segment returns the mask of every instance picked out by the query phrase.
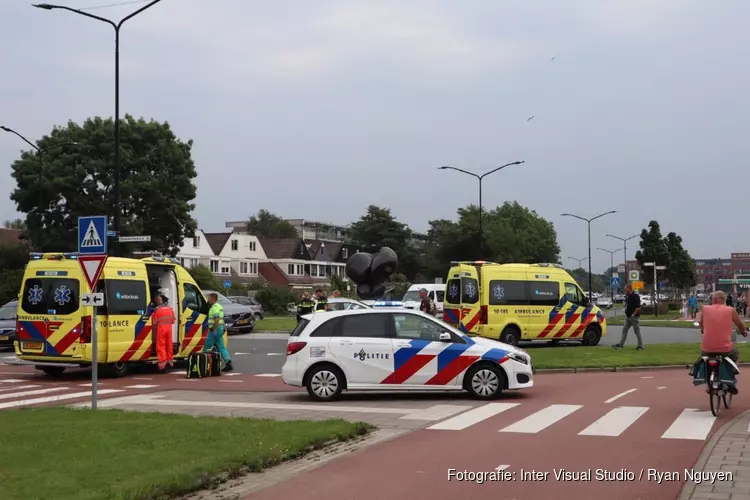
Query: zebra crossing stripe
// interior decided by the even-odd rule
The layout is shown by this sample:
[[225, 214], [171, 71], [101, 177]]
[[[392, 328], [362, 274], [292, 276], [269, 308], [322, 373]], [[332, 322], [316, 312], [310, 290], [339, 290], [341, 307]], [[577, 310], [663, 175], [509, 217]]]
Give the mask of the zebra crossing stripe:
[[648, 410], [648, 407], [619, 407], [610, 411], [578, 434], [578, 435], [597, 436], [608, 436], [615, 437], [620, 435]]
[[705, 440], [711, 430], [716, 419], [709, 411], [699, 411], [695, 409], [685, 409], [661, 437], [665, 439], [678, 439]]
[[554, 424], [565, 417], [582, 408], [582, 405], [568, 405], [558, 404], [551, 405], [499, 431], [500, 432], [523, 433], [536, 433]]
[[51, 388], [26, 391], [9, 393], [0, 394], [0, 399], [5, 399], [16, 398], [39, 395], [64, 390], [68, 390], [68, 387], [55, 387]]
[[462, 430], [478, 423], [486, 419], [515, 407], [519, 406], [519, 403], [490, 403], [471, 410], [439, 423], [428, 427], [428, 429], [437, 430]]

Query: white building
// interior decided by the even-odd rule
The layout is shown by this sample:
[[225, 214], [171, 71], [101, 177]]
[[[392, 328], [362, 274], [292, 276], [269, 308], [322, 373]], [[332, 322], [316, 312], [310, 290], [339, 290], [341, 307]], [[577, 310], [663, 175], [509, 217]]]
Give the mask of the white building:
[[204, 233], [202, 230], [196, 230], [194, 237], [185, 239], [182, 246], [175, 257], [184, 267], [189, 268], [198, 265], [204, 265], [209, 267], [211, 261], [215, 255]]

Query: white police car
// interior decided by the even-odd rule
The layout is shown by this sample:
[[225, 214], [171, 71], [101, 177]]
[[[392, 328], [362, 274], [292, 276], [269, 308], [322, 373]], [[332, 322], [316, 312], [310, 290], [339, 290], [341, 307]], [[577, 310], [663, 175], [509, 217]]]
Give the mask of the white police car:
[[336, 399], [343, 390], [410, 390], [467, 391], [478, 399], [495, 399], [505, 389], [513, 390], [533, 387], [533, 378], [530, 357], [525, 351], [510, 345], [488, 339], [468, 336], [433, 317], [419, 311], [393, 308], [365, 309], [338, 311], [305, 315], [289, 337], [286, 360], [282, 370], [282, 380], [289, 385], [307, 388], [309, 394], [314, 400], [325, 401]]

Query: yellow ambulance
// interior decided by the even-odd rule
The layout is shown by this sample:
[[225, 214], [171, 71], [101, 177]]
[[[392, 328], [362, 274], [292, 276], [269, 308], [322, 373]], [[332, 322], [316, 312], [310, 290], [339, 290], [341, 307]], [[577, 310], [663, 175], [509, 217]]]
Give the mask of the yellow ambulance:
[[[123, 377], [134, 363], [152, 363], [157, 361], [155, 335], [151, 320], [151, 298], [157, 294], [165, 295], [178, 320], [173, 327], [173, 349], [175, 360], [184, 359], [203, 348], [208, 330], [208, 304], [202, 292], [187, 270], [171, 259], [157, 254], [153, 257], [138, 259], [112, 257], [107, 260], [95, 291], [104, 293], [105, 305], [97, 309], [98, 362], [103, 377]], [[52, 376], [60, 376], [66, 368], [92, 366], [92, 329], [93, 307], [81, 304], [81, 295], [90, 292], [75, 253], [32, 253], [24, 274], [17, 310], [17, 338], [14, 344], [16, 357]]]
[[558, 264], [499, 264], [481, 261], [453, 262], [447, 276], [443, 320], [464, 332], [502, 341], [516, 346], [520, 340], [536, 340], [557, 343], [562, 340], [576, 340], [587, 346], [597, 345], [601, 338], [606, 335], [606, 318], [600, 309], [589, 301], [573, 278]]

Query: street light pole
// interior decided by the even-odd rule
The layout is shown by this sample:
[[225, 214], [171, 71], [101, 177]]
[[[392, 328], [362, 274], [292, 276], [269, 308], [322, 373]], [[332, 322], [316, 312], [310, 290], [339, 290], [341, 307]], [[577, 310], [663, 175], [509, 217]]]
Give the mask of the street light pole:
[[42, 207], [44, 202], [43, 177], [44, 170], [43, 157], [44, 153], [53, 148], [62, 147], [69, 145], [76, 145], [79, 143], [69, 141], [53, 144], [45, 148], [40, 148], [18, 132], [6, 126], [0, 126], [0, 130], [14, 134], [25, 142], [36, 151], [39, 164], [39, 202], [38, 211], [40, 218], [40, 226], [42, 223]]
[[589, 270], [588, 268], [589, 301], [593, 300], [592, 299], [592, 281], [591, 258], [591, 222], [606, 215], [617, 213], [618, 212], [615, 210], [602, 213], [594, 217], [588, 219], [574, 214], [566, 213], [561, 214], [561, 216], [567, 216], [575, 218], [583, 221], [587, 223], [588, 231], [588, 250]]
[[[161, 1], [162, 0], [154, 0], [146, 5], [136, 10], [123, 18], [118, 22], [70, 7], [50, 4], [33, 4], [34, 7], [46, 10], [64, 10], [106, 23], [113, 27], [115, 34], [115, 109], [114, 124], [115, 146], [115, 170], [114, 189], [115, 193], [114, 230], [118, 235], [121, 228], [121, 191], [120, 184], [121, 180], [120, 149], [119, 88], [119, 41], [120, 29], [125, 22], [130, 19]], [[119, 257], [120, 251], [120, 247], [119, 240], [116, 240], [115, 247], [115, 255]]]
[[639, 234], [633, 235], [629, 237], [624, 238], [610, 234], [606, 234], [605, 236], [614, 238], [620, 240], [623, 244], [623, 254], [625, 269], [626, 285], [629, 281], [627, 262], [627, 241], [628, 241], [640, 235]]
[[[598, 249], [609, 253], [610, 255], [610, 269], [614, 269], [614, 262], [613, 257], [615, 253], [623, 249], [610, 250], [599, 247], [598, 248]], [[611, 293], [610, 293], [613, 304], [614, 304], [614, 289], [610, 286]]]
[[506, 164], [484, 173], [480, 175], [473, 172], [450, 166], [442, 166], [437, 168], [440, 170], [452, 170], [460, 172], [478, 179], [479, 197], [479, 211], [478, 232], [478, 236], [480, 252], [480, 256], [484, 258], [483, 220], [482, 184], [483, 179], [487, 176], [503, 169], [509, 166], [522, 164], [526, 161], [518, 161]]
[[582, 268], [582, 266], [581, 262], [588, 260], [588, 257], [583, 258], [567, 257], [570, 259], [578, 262], [578, 268]]

